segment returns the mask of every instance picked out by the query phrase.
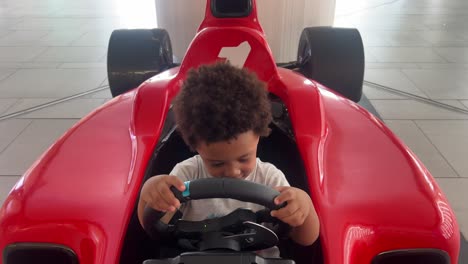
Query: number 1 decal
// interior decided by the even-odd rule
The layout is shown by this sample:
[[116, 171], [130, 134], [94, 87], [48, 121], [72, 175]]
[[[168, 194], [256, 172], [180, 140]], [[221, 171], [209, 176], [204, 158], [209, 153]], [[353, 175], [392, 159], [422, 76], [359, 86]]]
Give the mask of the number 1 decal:
[[243, 68], [244, 65], [249, 54], [250, 54], [251, 48], [248, 42], [244, 41], [236, 47], [223, 47], [220, 52], [218, 56], [220, 58], [224, 58], [229, 61], [232, 65], [242, 68]]

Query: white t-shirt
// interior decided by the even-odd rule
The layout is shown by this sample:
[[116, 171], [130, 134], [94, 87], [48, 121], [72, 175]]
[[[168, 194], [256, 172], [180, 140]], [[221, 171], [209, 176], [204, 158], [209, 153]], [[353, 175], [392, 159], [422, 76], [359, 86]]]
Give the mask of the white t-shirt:
[[[252, 203], [245, 202], [232, 199], [204, 199], [202, 200], [191, 200], [182, 205], [180, 209], [183, 214], [183, 220], [200, 221], [210, 218], [223, 216], [228, 214], [238, 208], [244, 208], [249, 209], [255, 212], [264, 208], [263, 206]], [[263, 162], [257, 157], [256, 165], [251, 174], [244, 179], [272, 187], [283, 186], [290, 186], [284, 174], [271, 163]], [[214, 178], [207, 172], [201, 156], [197, 155], [176, 165], [173, 169], [170, 174], [179, 177], [184, 181], [188, 181], [205, 178]], [[268, 258], [279, 258], [279, 249], [275, 247], [257, 251], [258, 255]]]
[[[238, 208], [244, 208], [252, 210], [254, 212], [258, 211], [264, 208], [263, 206], [257, 204], [240, 201], [232, 199], [205, 199], [201, 200], [195, 200], [189, 201], [183, 205], [180, 209], [182, 211], [184, 220], [199, 221], [207, 219], [226, 215]], [[264, 162], [257, 158], [256, 166], [250, 175], [245, 178], [246, 180], [272, 187], [283, 186], [290, 186], [284, 174], [272, 164]], [[197, 155], [177, 164], [173, 169], [170, 174], [178, 177], [185, 181], [191, 181], [196, 179], [209, 178], [214, 178], [207, 171], [203, 162], [200, 156]]]

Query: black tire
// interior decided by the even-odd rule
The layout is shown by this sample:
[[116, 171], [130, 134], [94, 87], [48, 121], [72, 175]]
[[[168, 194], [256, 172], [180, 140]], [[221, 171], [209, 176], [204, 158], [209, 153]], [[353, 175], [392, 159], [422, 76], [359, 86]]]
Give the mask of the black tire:
[[165, 29], [120, 29], [112, 32], [109, 42], [107, 58], [107, 68], [109, 85], [113, 97], [119, 95], [139, 86], [142, 83], [151, 77], [173, 66], [173, 60], [171, 43], [169, 35]]
[[364, 50], [362, 40], [358, 30], [350, 28], [313, 27], [303, 29], [300, 39], [297, 60], [300, 71], [305, 77], [314, 80], [339, 93], [345, 97], [356, 102], [360, 101], [362, 94], [362, 90], [364, 74]]

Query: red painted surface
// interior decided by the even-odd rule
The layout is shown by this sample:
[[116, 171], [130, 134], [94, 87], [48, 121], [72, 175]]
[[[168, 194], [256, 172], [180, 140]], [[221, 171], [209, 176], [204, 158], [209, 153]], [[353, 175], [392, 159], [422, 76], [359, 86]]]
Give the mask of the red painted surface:
[[373, 257], [383, 252], [396, 249], [429, 248], [441, 249], [449, 253], [454, 264], [458, 263], [459, 241], [459, 231], [454, 214], [437, 184], [424, 166], [409, 149], [384, 124], [358, 105], [331, 92], [317, 84], [307, 80], [297, 74], [284, 69], [279, 69], [279, 76], [282, 81], [269, 86], [287, 90], [289, 104], [288, 108], [294, 128], [298, 146], [307, 169], [312, 197], [321, 221], [321, 240], [324, 250], [326, 263], [370, 263]]
[[445, 250], [450, 254], [453, 264], [457, 263], [459, 247], [459, 230], [453, 213], [444, 196], [427, 170], [408, 148], [381, 122], [356, 104], [337, 95], [320, 85], [286, 69], [277, 69], [254, 12], [248, 19], [218, 20], [208, 14], [181, 65], [154, 77], [137, 89], [115, 98], [86, 117], [73, 127], [36, 161], [16, 185], [0, 210], [0, 252], [9, 244], [21, 242], [46, 242], [67, 246], [79, 256], [80, 263], [118, 263], [127, 225], [132, 214], [147, 164], [160, 135], [171, 99], [176, 95], [188, 69], [218, 60], [217, 55], [222, 47], [236, 46], [247, 40], [252, 49], [244, 66], [256, 72], [261, 79], [268, 83], [268, 89], [284, 101], [290, 114], [298, 146], [307, 171], [311, 193], [321, 221], [321, 237], [326, 263], [368, 264], [374, 256], [384, 251], [406, 248], [435, 248]]

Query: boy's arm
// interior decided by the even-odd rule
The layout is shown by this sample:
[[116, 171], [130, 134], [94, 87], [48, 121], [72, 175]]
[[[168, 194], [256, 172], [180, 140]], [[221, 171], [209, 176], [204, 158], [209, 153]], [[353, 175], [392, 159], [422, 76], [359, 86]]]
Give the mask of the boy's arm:
[[293, 228], [289, 236], [297, 243], [301, 245], [306, 246], [313, 244], [319, 236], [319, 232], [320, 226], [318, 217], [309, 195], [301, 189], [287, 186], [275, 187], [281, 193], [275, 199], [275, 204], [281, 204], [287, 202], [286, 206], [278, 210], [272, 210], [271, 215], [288, 224]]
[[[160, 196], [160, 192], [155, 192], [158, 184], [157, 181], [165, 176], [170, 176], [168, 175], [157, 175], [159, 176], [154, 176], [147, 180], [142, 187], [138, 204], [137, 211], [137, 216], [142, 227], [143, 225], [143, 219], [144, 209], [147, 205], [147, 201], [153, 201], [153, 203], [156, 203], [160, 200], [164, 200]], [[185, 187], [183, 184], [184, 181], [191, 180], [197, 174], [198, 168], [198, 163], [196, 157], [192, 157], [182, 162], [177, 164], [172, 170], [170, 174], [171, 176], [180, 179], [178, 180], [172, 179], [168, 184], [175, 186], [179, 186], [178, 188], [181, 192]], [[166, 218], [171, 219], [174, 213], [169, 211], [160, 220], [164, 222]], [[167, 186], [164, 191], [166, 197], [173, 198], [172, 192], [168, 193], [167, 191], [170, 186]], [[176, 209], [180, 203], [176, 202], [172, 202]], [[171, 203], [169, 200], [168, 202], [170, 205]], [[177, 175], [178, 177], [173, 176], [173, 175]], [[154, 204], [152, 206], [154, 209]], [[150, 206], [152, 203], [150, 202]]]
[[180, 191], [185, 191], [185, 185], [178, 177], [169, 175], [158, 175], [147, 180], [144, 184], [141, 191], [137, 209], [137, 215], [140, 223], [143, 227], [143, 220], [144, 210], [146, 206], [150, 206], [154, 209], [159, 211], [168, 212], [172, 213], [169, 218], [168, 213], [162, 219], [171, 218], [173, 214], [180, 205], [180, 203], [175, 197], [170, 189], [171, 185], [175, 187]]
[[[147, 203], [140, 198], [138, 205], [137, 211], [137, 215], [141, 226], [143, 227], [143, 217], [144, 211], [146, 204]], [[170, 221], [175, 213], [175, 211], [173, 212], [166, 212], [164, 216], [160, 219], [160, 221], [166, 224]]]
[[317, 240], [319, 233], [320, 226], [318, 217], [312, 204], [310, 206], [310, 210], [309, 214], [306, 218], [301, 226], [295, 227], [291, 230], [290, 236], [292, 240], [301, 245], [306, 246], [313, 244]]
[[140, 196], [137, 209], [137, 213], [138, 219], [139, 221], [141, 226], [143, 227], [143, 217], [144, 209], [146, 205], [146, 202]]

